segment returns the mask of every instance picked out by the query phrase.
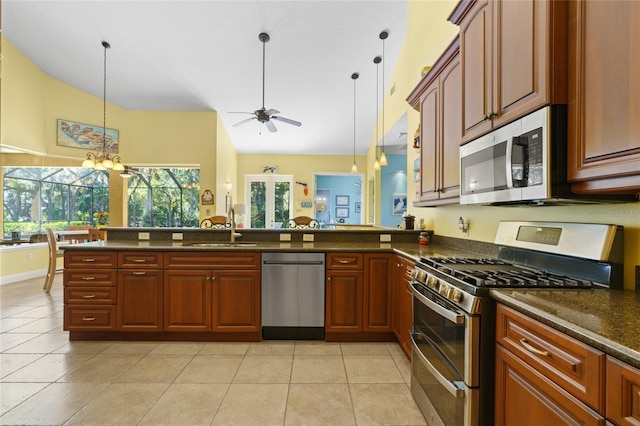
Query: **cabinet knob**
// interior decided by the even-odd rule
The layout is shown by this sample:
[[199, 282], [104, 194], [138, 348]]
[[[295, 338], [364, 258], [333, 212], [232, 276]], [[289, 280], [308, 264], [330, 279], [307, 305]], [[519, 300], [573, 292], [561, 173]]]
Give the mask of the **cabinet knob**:
[[330, 277], [328, 277], [327, 280], [330, 281], [333, 279]]

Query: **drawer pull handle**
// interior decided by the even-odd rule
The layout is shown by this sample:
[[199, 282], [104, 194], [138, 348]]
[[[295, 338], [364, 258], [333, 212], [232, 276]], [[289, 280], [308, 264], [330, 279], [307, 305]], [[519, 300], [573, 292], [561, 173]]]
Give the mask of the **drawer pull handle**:
[[88, 280], [86, 281], [94, 280], [97, 278], [94, 276], [85, 276], [81, 278], [83, 279], [81, 280]]
[[147, 261], [144, 259], [133, 259], [132, 261], [135, 263], [144, 263]]
[[144, 275], [147, 274], [143, 271], [135, 271], [131, 274], [136, 275]]
[[83, 297], [81, 298], [87, 299], [91, 299], [96, 297], [96, 295], [94, 294], [86, 294], [81, 296]]
[[339, 263], [343, 264], [347, 264], [354, 263], [354, 261], [352, 260], [338, 260]]
[[94, 321], [97, 319], [94, 317], [83, 317], [82, 320], [85, 321]]
[[94, 258], [83, 258], [82, 261], [85, 262], [94, 262], [97, 260]]
[[526, 349], [531, 352], [542, 356], [549, 356], [549, 352], [547, 351], [537, 349], [527, 342], [527, 339], [521, 337], [520, 341], [521, 345]]

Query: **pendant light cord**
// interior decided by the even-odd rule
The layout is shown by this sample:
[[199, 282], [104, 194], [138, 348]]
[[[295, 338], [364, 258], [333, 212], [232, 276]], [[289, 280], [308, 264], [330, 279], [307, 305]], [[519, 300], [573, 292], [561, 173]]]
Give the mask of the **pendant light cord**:
[[354, 84], [354, 90], [353, 88], [354, 94], [354, 106], [353, 111], [354, 115], [353, 122], [354, 120], [353, 133], [353, 161], [355, 165], [356, 138], [356, 79], [358, 78], [358, 74], [354, 73], [352, 76]]
[[262, 108], [264, 111], [265, 107], [265, 66], [266, 62], [265, 57], [266, 53], [266, 41], [263, 40], [263, 72], [262, 81], [263, 85], [262, 92]]
[[107, 77], [107, 49], [110, 48], [110, 44], [103, 40], [102, 44], [104, 48], [104, 60], [103, 83], [103, 136], [102, 140], [103, 144], [103, 152], [107, 153], [106, 134], [106, 99]]
[[386, 59], [385, 54], [385, 45], [384, 40], [386, 39], [381, 36], [383, 44], [382, 53], [382, 58], [383, 62], [382, 69], [382, 84], [383, 88], [382, 111], [382, 128], [383, 132], [382, 143], [382, 152], [384, 155], [385, 143], [385, 95], [386, 91], [384, 90], [385, 80], [385, 74], [384, 72]]

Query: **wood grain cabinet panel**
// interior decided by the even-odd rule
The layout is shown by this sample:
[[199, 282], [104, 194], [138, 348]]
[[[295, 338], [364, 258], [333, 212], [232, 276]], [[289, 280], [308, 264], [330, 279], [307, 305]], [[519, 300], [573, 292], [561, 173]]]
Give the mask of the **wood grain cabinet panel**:
[[207, 270], [164, 270], [164, 301], [164, 331], [211, 331], [211, 316], [212, 312], [211, 293], [211, 272]]
[[115, 305], [117, 302], [117, 287], [64, 287], [64, 304], [79, 304], [83, 305], [92, 304], [100, 304]]
[[363, 331], [363, 317], [362, 319], [364, 283], [363, 283], [363, 271], [334, 270], [327, 270], [326, 275], [326, 294], [325, 317], [325, 328], [327, 332], [358, 332]]
[[606, 418], [618, 425], [640, 425], [640, 370], [633, 367], [614, 358], [608, 356], [606, 366]]
[[66, 251], [64, 258], [64, 265], [65, 269], [72, 268], [97, 268], [108, 269], [117, 267], [117, 257], [116, 252], [96, 251]]
[[326, 267], [329, 269], [341, 269], [362, 270], [364, 266], [364, 257], [362, 253], [327, 253], [326, 257], [327, 263]]
[[132, 268], [139, 269], [161, 269], [163, 266], [163, 252], [144, 252], [134, 251], [132, 252], [118, 252], [118, 268], [124, 268], [128, 269]]
[[213, 287], [213, 323], [212, 328], [214, 332], [261, 332], [261, 280], [261, 274], [259, 270], [245, 270], [239, 271], [229, 270], [215, 272], [212, 283]]
[[122, 331], [158, 332], [163, 330], [163, 274], [161, 270], [120, 270], [118, 274], [117, 330]]
[[412, 310], [413, 298], [409, 288], [410, 283], [412, 279], [412, 273], [415, 263], [401, 256], [395, 255], [394, 260], [393, 296], [392, 299], [392, 329], [398, 341], [408, 358], [411, 358], [411, 343], [409, 333], [412, 328]]
[[391, 254], [381, 253], [379, 254], [367, 253], [364, 256], [365, 265], [364, 276], [364, 298], [363, 305], [364, 309], [363, 326], [364, 331], [392, 332], [391, 321], [392, 279], [392, 261], [393, 257]]

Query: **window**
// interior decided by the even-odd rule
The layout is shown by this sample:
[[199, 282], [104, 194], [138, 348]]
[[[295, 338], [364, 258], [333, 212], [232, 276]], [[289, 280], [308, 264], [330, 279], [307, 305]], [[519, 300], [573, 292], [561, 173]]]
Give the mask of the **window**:
[[252, 228], [279, 228], [291, 218], [290, 213], [290, 209], [292, 205], [292, 196], [293, 176], [289, 175], [264, 175], [245, 175], [245, 187], [249, 189], [247, 196], [247, 203], [250, 207], [250, 221], [249, 226]]

